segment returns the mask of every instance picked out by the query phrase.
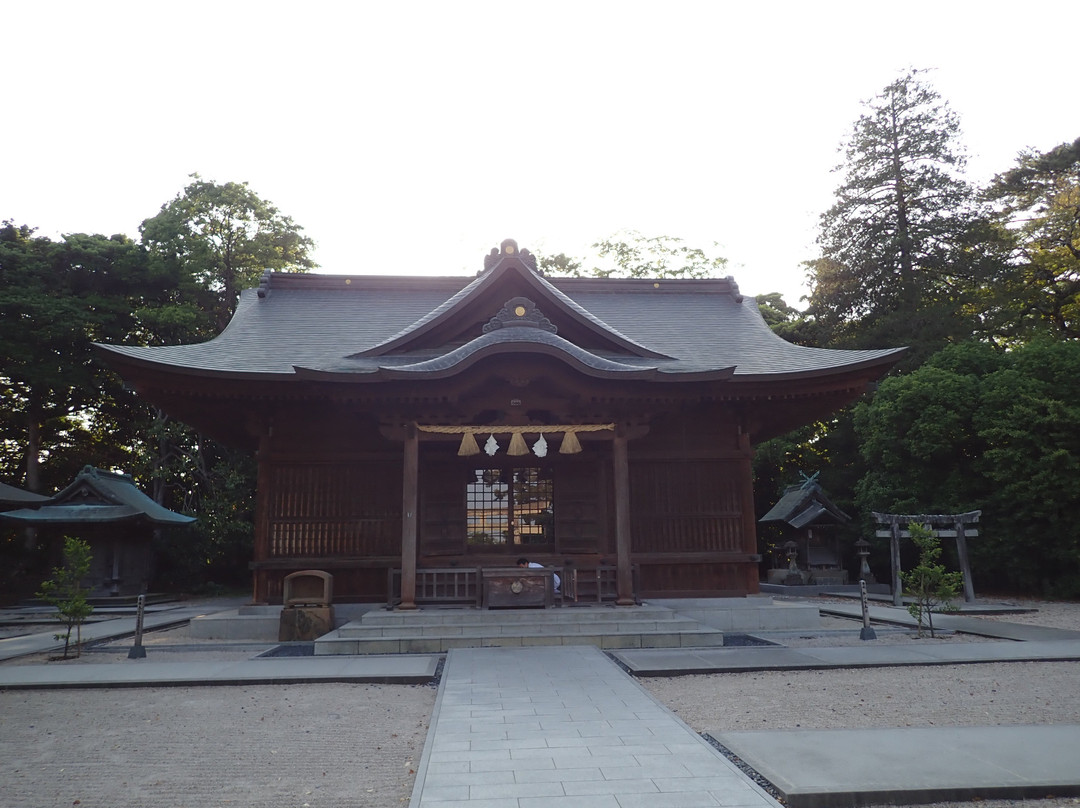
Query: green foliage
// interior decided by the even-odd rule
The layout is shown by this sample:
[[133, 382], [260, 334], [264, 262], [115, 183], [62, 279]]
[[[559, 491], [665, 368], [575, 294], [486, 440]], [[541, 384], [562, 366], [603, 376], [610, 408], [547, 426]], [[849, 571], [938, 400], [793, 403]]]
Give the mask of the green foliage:
[[563, 253], [549, 256], [538, 255], [538, 269], [541, 274], [551, 276], [582, 277], [582, 262]]
[[767, 324], [775, 331], [777, 327], [785, 323], [789, 323], [798, 318], [800, 312], [785, 301], [780, 293], [775, 292], [757, 296], [756, 300], [759, 311]]
[[597, 252], [597, 259], [590, 268], [585, 268], [585, 262], [570, 258], [563, 254], [539, 258], [538, 265], [545, 274], [557, 276], [582, 277], [610, 277], [654, 279], [701, 279], [721, 276], [727, 265], [727, 259], [710, 254], [704, 249], [687, 246], [681, 238], [665, 235], [649, 237], [635, 231], [625, 231], [591, 245]]
[[1004, 571], [1011, 587], [1058, 597], [1080, 597], [1080, 527], [1074, 515], [1080, 511], [1080, 492], [1075, 481], [1080, 478], [1080, 342], [1038, 342], [1009, 353], [1005, 368], [985, 378], [982, 393], [983, 403], [975, 423], [987, 446], [980, 468], [988, 486], [987, 509], [995, 515], [994, 525], [1000, 533], [989, 536], [985, 552], [994, 552], [1000, 562], [1009, 561]]
[[[93, 343], [158, 345], [196, 342], [213, 336], [228, 322], [241, 287], [253, 285], [264, 270], [303, 271], [314, 266], [308, 255], [313, 244], [295, 223], [241, 183], [218, 185], [195, 178], [189, 185], [156, 216], [143, 222], [141, 245], [122, 236], [70, 235], [58, 242], [35, 236], [32, 228], [5, 221], [0, 228], [0, 339], [4, 359], [0, 366], [0, 474], [35, 491], [53, 490], [67, 484], [83, 465], [130, 469], [141, 487], [149, 486], [156, 502], [200, 517], [194, 541], [189, 534], [164, 544], [165, 562], [160, 567], [174, 583], [193, 586], [213, 578], [232, 584], [245, 574], [251, 543], [255, 470], [249, 458], [205, 440], [188, 428], [165, 418], [129, 391], [95, 359]], [[1, 550], [6, 561], [36, 563], [36, 557], [5, 540]]]
[[148, 433], [154, 445], [143, 452], [137, 473], [140, 478], [148, 480], [153, 498], [170, 509], [198, 515], [198, 522], [186, 529], [170, 531], [159, 537], [157, 548], [159, 558], [157, 585], [170, 590], [199, 590], [211, 583], [235, 587], [245, 583], [253, 546], [254, 504], [257, 472], [254, 460], [242, 452], [203, 438], [184, 425], [158, 411]]
[[56, 639], [65, 639], [63, 658], [68, 658], [70, 645], [71, 632], [74, 627], [77, 633], [76, 646], [76, 656], [81, 656], [81, 626], [94, 609], [88, 602], [81, 581], [89, 572], [92, 559], [88, 543], [78, 538], [65, 537], [63, 551], [64, 561], [62, 565], [53, 569], [52, 577], [42, 583], [38, 595], [47, 603], [57, 608], [60, 619], [67, 629], [64, 633], [55, 635]]
[[860, 503], [893, 512], [915, 512], [926, 509], [932, 512], [945, 513], [970, 510], [974, 466], [985, 447], [971, 423], [978, 404], [979, 379], [969, 374], [958, 374], [925, 365], [906, 377], [893, 377], [883, 382], [872, 402], [858, 405], [855, 410], [855, 425], [862, 440], [860, 449], [869, 469], [857, 485], [857, 498]]
[[[73, 234], [57, 242], [34, 236], [31, 228], [8, 222], [0, 226], [0, 338], [4, 359], [0, 369], [0, 438], [8, 465], [2, 469], [7, 479], [24, 480], [28, 489], [41, 492], [65, 484], [86, 461], [85, 449], [96, 445], [101, 436], [97, 415], [103, 407], [123, 398], [119, 381], [94, 361], [94, 341], [125, 342], [138, 333], [141, 326], [132, 312], [162, 298], [164, 290], [147, 271], [145, 251], [125, 237]], [[43, 478], [40, 465], [43, 457], [49, 461]]]
[[985, 192], [985, 197], [996, 205], [994, 223], [1007, 255], [1003, 271], [989, 291], [992, 319], [989, 324], [992, 334], [1014, 341], [1042, 333], [1054, 338], [1080, 338], [1080, 142], [1079, 138], [1071, 143], [1064, 143], [1045, 153], [1029, 150], [1021, 153], [1015, 167], [995, 177]]
[[957, 596], [963, 583], [962, 572], [948, 572], [940, 561], [941, 551], [940, 540], [925, 526], [912, 522], [907, 526], [912, 540], [918, 550], [918, 564], [911, 569], [900, 573], [905, 595], [913, 599], [907, 609], [917, 623], [919, 637], [923, 636], [924, 619], [929, 628], [931, 637], [935, 637], [933, 615], [934, 611], [955, 611], [955, 606], [951, 603]]
[[857, 504], [862, 511], [951, 513], [983, 509], [980, 534], [970, 549], [979, 587], [1001, 588], [1062, 598], [1080, 595], [1080, 527], [1073, 515], [1080, 511], [1080, 492], [1075, 485], [1080, 465], [1080, 342], [1036, 342], [1005, 353], [975, 342], [949, 347], [910, 375], [885, 380], [873, 400], [856, 407], [856, 426], [868, 469], [857, 486]]
[[971, 317], [965, 290], [972, 275], [981, 270], [977, 253], [970, 249], [980, 220], [973, 190], [961, 177], [966, 158], [959, 146], [959, 123], [956, 115], [917, 71], [910, 71], [865, 104], [868, 111], [856, 121], [850, 140], [844, 145], [843, 181], [836, 192], [836, 203], [821, 217], [820, 257], [807, 263], [811, 281], [810, 310], [828, 344], [858, 347], [907, 344], [916, 346], [915, 359], [927, 356], [951, 338], [970, 333]]
[[220, 332], [228, 323], [242, 289], [256, 285], [264, 270], [304, 272], [316, 266], [309, 254], [315, 244], [292, 219], [258, 196], [244, 183], [229, 182], [220, 185], [193, 174], [191, 183], [155, 216], [144, 221], [140, 228], [143, 243], [150, 252], [155, 270], [174, 279], [177, 289], [173, 303], [177, 310], [162, 314], [157, 321], [159, 325], [169, 322], [190, 326], [197, 312], [204, 313], [198, 336], [208, 337]]

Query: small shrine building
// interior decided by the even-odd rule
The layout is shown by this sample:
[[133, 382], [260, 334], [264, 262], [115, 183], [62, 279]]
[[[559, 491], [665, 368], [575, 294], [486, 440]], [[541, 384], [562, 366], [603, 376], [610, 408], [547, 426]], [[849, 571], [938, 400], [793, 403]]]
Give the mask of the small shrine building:
[[613, 570], [614, 601], [627, 605], [642, 597], [741, 596], [759, 591], [751, 460], [754, 443], [826, 416], [859, 396], [897, 361], [902, 349], [843, 351], [796, 346], [776, 337], [732, 279], [682, 280], [548, 278], [538, 272], [535, 257], [507, 239], [486, 258], [484, 270], [475, 278], [266, 273], [258, 288], [244, 291], [230, 325], [217, 337], [203, 344], [159, 347], [101, 346], [107, 360], [141, 396], [211, 437], [256, 452], [258, 470], [253, 583], [256, 602], [281, 603], [283, 577], [301, 569], [332, 572], [336, 601], [383, 601], [400, 579], [400, 608], [416, 607], [418, 570], [512, 566], [521, 555], [544, 565]]
[[154, 573], [153, 533], [156, 528], [191, 525], [195, 518], [171, 511], [159, 505], [137, 488], [130, 476], [85, 466], [70, 484], [52, 497], [42, 497], [28, 501], [26, 507], [0, 513], [0, 520], [31, 528], [40, 529], [58, 539], [68, 532], [86, 541], [91, 549], [91, 567], [83, 583], [93, 597], [130, 596], [146, 593]]

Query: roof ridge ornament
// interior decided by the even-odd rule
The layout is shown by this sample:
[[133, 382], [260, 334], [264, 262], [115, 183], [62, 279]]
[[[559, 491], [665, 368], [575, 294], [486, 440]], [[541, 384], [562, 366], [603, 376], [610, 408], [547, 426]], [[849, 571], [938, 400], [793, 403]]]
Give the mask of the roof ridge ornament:
[[552, 333], [557, 333], [557, 326], [550, 321], [537, 307], [530, 299], [521, 296], [517, 296], [508, 300], [496, 315], [489, 320], [483, 327], [482, 332], [486, 334], [498, 329], [506, 327], [533, 327]]
[[731, 292], [732, 296], [737, 303], [742, 303], [744, 297], [740, 291], [733, 275], [728, 275], [725, 279], [730, 285]]
[[526, 268], [537, 271], [537, 259], [528, 249], [519, 249], [517, 243], [514, 239], [506, 239], [501, 242], [500, 247], [491, 249], [490, 253], [484, 258], [484, 268], [482, 274], [492, 268], [504, 258], [516, 256]]

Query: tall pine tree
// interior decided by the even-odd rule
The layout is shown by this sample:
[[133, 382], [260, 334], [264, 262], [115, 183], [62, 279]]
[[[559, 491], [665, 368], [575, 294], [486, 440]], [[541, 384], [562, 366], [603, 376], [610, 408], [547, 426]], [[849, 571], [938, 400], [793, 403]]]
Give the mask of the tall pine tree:
[[842, 146], [845, 161], [835, 169], [843, 175], [834, 204], [820, 219], [819, 257], [808, 263], [811, 284], [810, 313], [820, 325], [823, 338], [833, 345], [860, 347], [906, 344], [915, 346], [915, 356], [928, 354], [957, 332], [968, 333], [970, 327], [958, 318], [965, 307], [964, 294], [977, 267], [971, 249], [979, 221], [974, 190], [962, 177], [966, 159], [959, 143], [959, 119], [918, 71], [912, 71], [885, 87], [879, 95], [864, 103], [867, 111], [855, 123], [850, 139]]

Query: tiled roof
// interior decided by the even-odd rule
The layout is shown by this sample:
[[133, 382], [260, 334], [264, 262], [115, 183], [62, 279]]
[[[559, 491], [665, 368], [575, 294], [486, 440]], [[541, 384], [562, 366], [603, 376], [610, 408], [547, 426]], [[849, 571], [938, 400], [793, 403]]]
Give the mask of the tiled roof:
[[[626, 378], [646, 372], [667, 379], [733, 372], [733, 381], [824, 375], [870, 365], [890, 365], [902, 349], [843, 351], [796, 346], [775, 335], [761, 318], [754, 299], [743, 297], [732, 279], [705, 280], [548, 279], [539, 275], [516, 256], [504, 258], [477, 278], [272, 274], [258, 290], [245, 290], [229, 327], [218, 337], [203, 344], [161, 347], [100, 346], [107, 352], [179, 372], [257, 378], [286, 377], [297, 379], [315, 373], [349, 373], [370, 379], [448, 373], [512, 342], [516, 349], [553, 353], [585, 372]], [[419, 344], [423, 336], [450, 323], [504, 288], [527, 296], [560, 331], [554, 339], [519, 329], [517, 336], [468, 333], [465, 341], [438, 347]], [[584, 332], [606, 340], [606, 350], [574, 344], [561, 334]], [[506, 299], [498, 299], [484, 318], [495, 315]]]
[[834, 505], [815, 481], [809, 481], [801, 485], [789, 486], [777, 504], [758, 521], [763, 522], [785, 522], [796, 528], [801, 528], [816, 521], [819, 517], [828, 514], [834, 522], [842, 523], [851, 520], [849, 516]]
[[188, 524], [195, 521], [194, 517], [178, 514], [159, 505], [137, 488], [130, 476], [100, 470], [86, 465], [73, 482], [53, 497], [47, 499], [34, 509], [25, 508], [0, 514], [0, 518], [30, 524], [64, 524], [133, 521], [148, 521], [155, 524]]
[[0, 507], [16, 505], [23, 505], [46, 502], [48, 497], [2, 483], [0, 483]]

